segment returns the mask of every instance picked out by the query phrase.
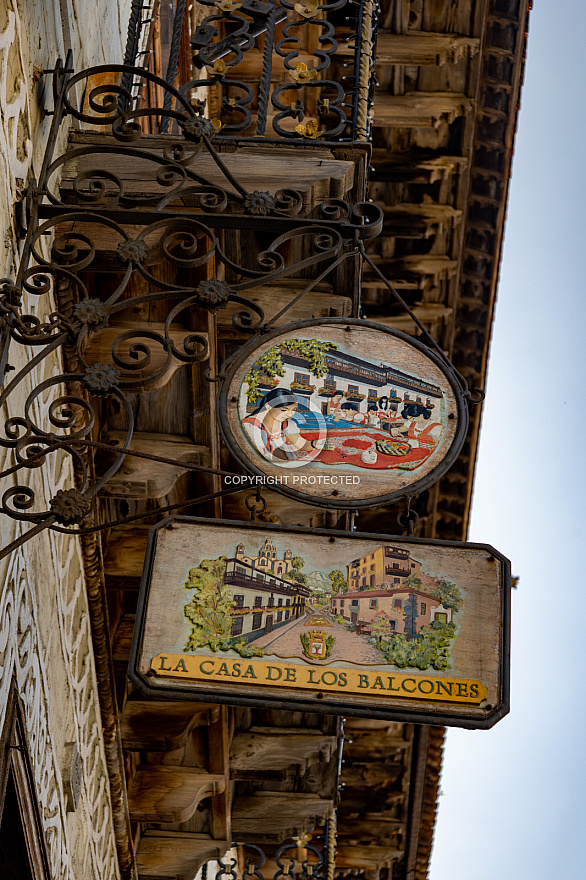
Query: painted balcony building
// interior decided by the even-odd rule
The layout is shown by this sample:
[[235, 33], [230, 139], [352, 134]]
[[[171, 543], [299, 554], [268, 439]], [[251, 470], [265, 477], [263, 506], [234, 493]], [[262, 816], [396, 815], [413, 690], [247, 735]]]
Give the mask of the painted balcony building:
[[307, 407], [307, 399], [315, 394], [323, 401], [319, 404], [324, 414], [328, 411], [327, 399], [337, 392], [342, 392], [346, 401], [358, 412], [366, 412], [370, 404], [377, 404], [383, 398], [387, 398], [389, 406], [397, 410], [406, 403], [417, 403], [431, 413], [443, 396], [438, 386], [403, 372], [386, 364], [378, 364], [336, 351], [325, 354], [325, 361], [328, 367], [328, 373], [320, 378], [312, 373], [307, 359], [296, 353], [283, 349], [281, 353], [285, 374], [276, 381], [273, 377], [260, 387], [264, 391], [277, 386], [289, 388], [300, 397], [300, 409]]
[[347, 568], [348, 591], [368, 590], [378, 586], [383, 586], [387, 589], [394, 588], [398, 585], [403, 583], [406, 578], [413, 575], [425, 581], [425, 574], [422, 577], [421, 564], [415, 560], [411, 558], [409, 551], [388, 545], [384, 545], [368, 555], [352, 561]]
[[237, 557], [227, 560], [224, 582], [232, 588], [232, 597], [234, 604], [231, 613], [233, 619], [231, 631], [231, 637], [243, 637], [248, 641], [252, 641], [302, 616], [305, 612], [305, 602], [311, 592], [309, 588], [297, 583], [292, 583], [281, 578], [268, 571], [263, 571]]

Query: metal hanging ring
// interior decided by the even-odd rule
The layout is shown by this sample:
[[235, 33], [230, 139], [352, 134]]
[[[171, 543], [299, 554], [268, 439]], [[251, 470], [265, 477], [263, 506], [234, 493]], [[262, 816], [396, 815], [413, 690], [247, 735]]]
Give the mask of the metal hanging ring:
[[400, 512], [397, 516], [397, 522], [401, 528], [409, 530], [408, 531], [409, 536], [413, 536], [415, 528], [419, 522], [420, 518], [416, 511], [410, 509], [410, 499], [409, 499], [406, 510]]
[[245, 501], [247, 509], [251, 512], [251, 521], [256, 521], [258, 512], [264, 512], [268, 506], [266, 500], [262, 495], [260, 484], [258, 485], [256, 493], [246, 496]]
[[470, 405], [476, 405], [482, 403], [485, 399], [485, 391], [478, 387], [472, 388], [468, 397], [468, 401]]

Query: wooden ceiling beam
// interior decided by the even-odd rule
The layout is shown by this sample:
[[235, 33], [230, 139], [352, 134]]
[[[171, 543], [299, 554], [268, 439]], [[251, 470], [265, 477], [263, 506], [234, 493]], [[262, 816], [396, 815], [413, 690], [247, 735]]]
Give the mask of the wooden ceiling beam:
[[[447, 63], [454, 64], [472, 57], [479, 51], [480, 39], [447, 34], [414, 31], [404, 34], [398, 34], [383, 30], [377, 35], [376, 56], [377, 67], [385, 65], [442, 66]], [[336, 54], [350, 56], [356, 51], [341, 44]]]
[[128, 700], [120, 717], [120, 728], [123, 748], [133, 751], [163, 752], [175, 750], [183, 747], [194, 727], [207, 726], [218, 720], [220, 716], [220, 706], [216, 704], [189, 703], [181, 701], [163, 701], [159, 702], [136, 700]]
[[[144, 370], [138, 370], [118, 368], [121, 374], [121, 381], [139, 383], [166, 365], [169, 356], [163, 345], [152, 339], [141, 335], [141, 331], [154, 332], [164, 337], [165, 324], [161, 322], [135, 322], [111, 324], [106, 328], [90, 334], [83, 358], [91, 365], [97, 363], [110, 363], [112, 359], [113, 344], [120, 335], [127, 331], [132, 331], [132, 336], [117, 347], [116, 355], [130, 366], [137, 362], [129, 353], [130, 346], [141, 342], [148, 346], [151, 360]], [[188, 364], [179, 360], [171, 353], [171, 362], [162, 377], [147, 385], [149, 391], [166, 386], [177, 370]], [[186, 328], [170, 327], [169, 334], [174, 346], [180, 351], [184, 350], [184, 344], [191, 331]], [[202, 333], [202, 338], [207, 342], [208, 334]], [[141, 361], [145, 355], [139, 354], [138, 361]]]
[[319, 824], [323, 824], [333, 808], [333, 801], [302, 793], [287, 793], [262, 791], [252, 796], [240, 796], [235, 798], [232, 811], [232, 827], [234, 838], [261, 843], [281, 843], [289, 838], [298, 836]]
[[146, 552], [148, 533], [150, 526], [141, 525], [121, 526], [115, 527], [111, 530], [104, 554], [104, 573], [108, 589], [131, 589], [135, 590], [139, 588]]
[[385, 149], [378, 147], [373, 150], [371, 160], [372, 169], [369, 178], [371, 183], [379, 181], [398, 182], [406, 182], [424, 184], [432, 184], [438, 181], [446, 181], [454, 174], [465, 171], [468, 165], [468, 161], [465, 157], [457, 156], [428, 156], [424, 153], [410, 152], [392, 153]]
[[193, 815], [198, 805], [204, 798], [221, 793], [226, 785], [223, 775], [209, 773], [205, 770], [182, 766], [144, 764], [139, 766], [130, 787], [128, 796], [130, 817], [132, 821], [168, 824], [185, 822]]
[[[352, 309], [352, 301], [350, 297], [334, 295], [332, 283], [320, 283], [283, 314], [275, 324], [275, 328], [298, 320], [311, 318], [345, 316], [350, 316]], [[262, 308], [268, 321], [272, 319], [299, 294], [300, 294], [309, 283], [308, 279], [284, 280], [276, 284], [259, 286], [246, 291], [246, 297]], [[233, 303], [217, 314], [217, 323], [221, 336], [225, 335], [226, 330], [233, 331], [232, 317], [244, 309], [241, 304]], [[242, 339], [242, 334], [232, 331]]]
[[451, 124], [456, 119], [467, 114], [472, 111], [474, 101], [463, 94], [457, 94], [449, 92], [410, 92], [400, 95], [392, 95], [380, 90], [375, 93], [373, 126], [378, 127], [429, 127], [438, 128], [441, 123]]
[[230, 774], [233, 779], [245, 779], [266, 778], [281, 779], [297, 775], [303, 777], [312, 765], [319, 762], [329, 762], [336, 753], [337, 737], [307, 735], [283, 734], [277, 727], [271, 735], [246, 732], [237, 734], [234, 738], [230, 754]]
[[[128, 455], [122, 467], [108, 482], [100, 494], [105, 496], [128, 499], [160, 499], [169, 495], [180, 477], [186, 473], [186, 469], [181, 467], [180, 463], [210, 465], [210, 456], [208, 447], [192, 443], [189, 438], [181, 435], [163, 434], [135, 431], [129, 448], [140, 452], [174, 460], [178, 464], [172, 465]], [[122, 448], [127, 433], [121, 431], [110, 431], [103, 436], [103, 442]]]
[[163, 831], [148, 829], [142, 835], [136, 854], [136, 864], [139, 880], [193, 880], [199, 868], [207, 862], [222, 857], [230, 847], [230, 840], [216, 840], [208, 835], [183, 832]]

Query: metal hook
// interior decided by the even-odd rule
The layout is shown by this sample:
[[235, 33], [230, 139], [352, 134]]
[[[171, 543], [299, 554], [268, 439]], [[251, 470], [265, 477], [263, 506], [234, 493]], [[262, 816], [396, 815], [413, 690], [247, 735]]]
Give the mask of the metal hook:
[[468, 396], [468, 402], [471, 406], [479, 404], [483, 402], [485, 398], [485, 391], [478, 387], [473, 387]]
[[397, 515], [397, 522], [401, 528], [408, 530], [408, 536], [414, 536], [414, 529], [417, 525], [420, 519], [420, 518], [416, 511], [411, 510], [411, 496], [408, 496], [406, 500], [406, 509]]

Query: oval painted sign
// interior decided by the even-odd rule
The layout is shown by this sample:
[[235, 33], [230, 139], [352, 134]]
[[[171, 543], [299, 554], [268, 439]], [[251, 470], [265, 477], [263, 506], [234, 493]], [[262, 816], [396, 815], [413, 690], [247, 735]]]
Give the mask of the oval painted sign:
[[363, 320], [324, 319], [318, 323], [305, 320], [254, 339], [240, 351], [219, 394], [220, 421], [227, 446], [244, 467], [281, 493], [318, 505], [339, 508], [357, 508], [389, 503], [420, 491], [437, 481], [453, 463], [463, 446], [468, 424], [468, 412], [462, 389], [454, 373], [427, 347], [398, 331]]

